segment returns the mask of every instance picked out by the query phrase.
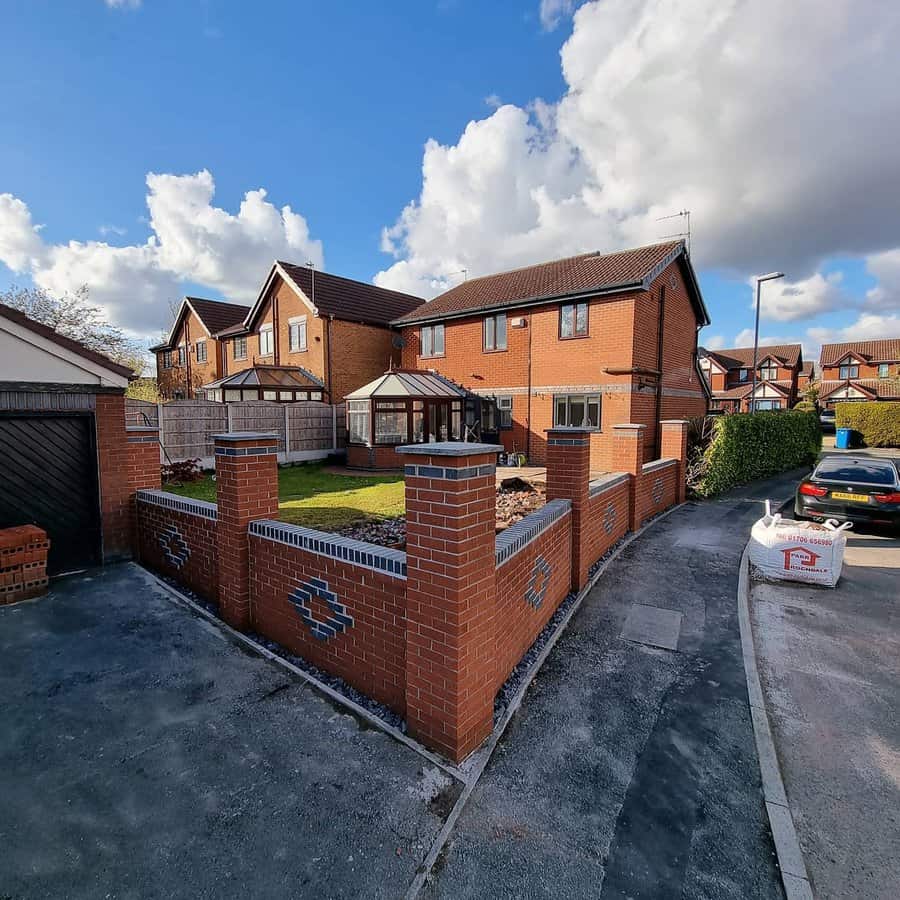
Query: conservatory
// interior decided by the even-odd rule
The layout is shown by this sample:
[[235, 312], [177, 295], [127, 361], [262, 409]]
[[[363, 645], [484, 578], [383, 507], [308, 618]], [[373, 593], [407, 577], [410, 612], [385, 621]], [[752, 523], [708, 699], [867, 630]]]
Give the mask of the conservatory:
[[462, 441], [497, 440], [497, 414], [495, 401], [472, 393], [434, 372], [411, 370], [391, 371], [347, 395], [348, 466], [367, 468], [397, 468], [402, 464], [394, 449], [399, 445], [453, 440]]
[[280, 402], [321, 401], [325, 399], [324, 383], [302, 367], [256, 366], [240, 371], [203, 386], [201, 390], [206, 399], [218, 402], [234, 402], [244, 400], [263, 400]]

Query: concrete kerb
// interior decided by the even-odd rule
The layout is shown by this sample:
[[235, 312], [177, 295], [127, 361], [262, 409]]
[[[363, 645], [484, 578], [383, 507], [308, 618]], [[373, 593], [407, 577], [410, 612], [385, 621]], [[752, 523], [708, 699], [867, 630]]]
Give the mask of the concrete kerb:
[[758, 668], [749, 607], [750, 582], [749, 567], [749, 541], [744, 549], [740, 563], [737, 597], [740, 633], [751, 715], [761, 775], [765, 803], [775, 846], [784, 889], [788, 900], [813, 900], [813, 893], [797, 835], [784, 784], [767, 713]]
[[486, 744], [476, 751], [463, 763], [468, 773], [464, 787], [442, 828], [436, 837], [405, 896], [405, 900], [416, 900], [425, 884], [448, 840], [458, 819], [467, 803], [507, 727], [520, 706], [529, 687], [570, 621], [581, 605], [584, 599], [610, 565], [629, 545], [646, 531], [685, 504], [677, 504], [661, 513], [625, 539], [598, 569], [579, 593], [571, 607], [556, 628], [528, 671], [520, 686], [512, 698], [500, 722], [494, 729]]

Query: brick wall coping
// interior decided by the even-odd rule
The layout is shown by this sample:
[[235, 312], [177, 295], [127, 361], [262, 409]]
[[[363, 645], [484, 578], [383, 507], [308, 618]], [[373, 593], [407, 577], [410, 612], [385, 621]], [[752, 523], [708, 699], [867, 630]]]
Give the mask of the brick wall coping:
[[550, 434], [556, 434], [567, 435], [578, 434], [589, 435], [598, 432], [599, 428], [580, 426], [555, 426], [551, 428], [544, 429], [545, 433]]
[[495, 563], [498, 567], [508, 561], [555, 523], [571, 512], [571, 500], [557, 499], [548, 502], [542, 507], [500, 533], [495, 539]]
[[500, 452], [504, 450], [502, 445], [482, 443], [445, 441], [439, 442], [398, 446], [395, 449], [397, 453], [415, 455], [446, 456], [458, 457], [473, 455], [481, 455]]
[[249, 534], [298, 548], [311, 553], [350, 563], [389, 576], [405, 579], [407, 574], [407, 554], [403, 551], [384, 547], [333, 534], [271, 520], [253, 520], [249, 526]]
[[217, 504], [205, 501], [182, 497], [162, 490], [141, 489], [136, 492], [136, 499], [149, 504], [171, 509], [183, 513], [200, 516], [212, 520], [217, 520], [218, 513]]
[[660, 420], [659, 423], [661, 425], [688, 425], [689, 421], [686, 419], [673, 419], [671, 420]]
[[643, 424], [615, 424], [613, 427], [614, 431], [630, 431], [637, 432], [646, 430], [647, 426]]
[[216, 442], [241, 442], [253, 440], [278, 440], [279, 435], [275, 433], [253, 432], [228, 432], [230, 433], [213, 434], [210, 439]]
[[630, 477], [629, 473], [609, 473], [601, 476], [591, 481], [589, 487], [589, 496], [594, 496], [628, 482]]
[[667, 458], [665, 459], [658, 459], [644, 464], [642, 469], [643, 473], [651, 472], [677, 464], [677, 460], [673, 458]]

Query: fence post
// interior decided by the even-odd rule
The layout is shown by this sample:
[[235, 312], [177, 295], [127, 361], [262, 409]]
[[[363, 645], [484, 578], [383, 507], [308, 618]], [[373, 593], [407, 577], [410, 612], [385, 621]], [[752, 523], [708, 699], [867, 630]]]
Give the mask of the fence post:
[[165, 459], [165, 434], [163, 416], [164, 405], [160, 400], [157, 404], [158, 420], [158, 438], [160, 450], [160, 464], [162, 465]]
[[642, 424], [620, 424], [613, 426], [613, 467], [615, 471], [628, 472], [631, 476], [629, 490], [629, 530], [636, 531], [642, 521], [641, 502], [641, 483], [643, 467], [643, 448], [646, 426]]
[[332, 451], [336, 451], [338, 449], [337, 442], [337, 404], [331, 404], [332, 412]]
[[219, 600], [221, 617], [230, 625], [239, 630], [247, 630], [250, 624], [248, 524], [251, 520], [278, 518], [277, 445], [277, 435], [269, 433], [236, 432], [214, 435], [218, 514], [217, 521], [217, 553], [219, 572]]
[[285, 403], [283, 408], [284, 410], [283, 424], [284, 428], [284, 443], [285, 461], [288, 461], [287, 457], [290, 452], [290, 439], [289, 412], [290, 404]]
[[412, 733], [454, 761], [460, 761], [490, 734], [493, 724], [493, 701], [496, 684], [494, 633], [496, 461], [501, 446], [455, 442], [403, 446], [396, 451], [405, 455], [407, 542], [406, 703], [407, 722]]
[[571, 501], [572, 527], [572, 588], [579, 591], [587, 582], [590, 563], [584, 547], [585, 530], [589, 504], [590, 460], [590, 433], [589, 429], [564, 428], [546, 429], [547, 439], [547, 500], [564, 499]]
[[687, 443], [689, 422], [685, 420], [663, 420], [659, 424], [662, 430], [661, 445], [661, 458], [677, 459], [678, 463], [676, 482], [676, 503], [684, 502], [686, 495], [687, 459]]

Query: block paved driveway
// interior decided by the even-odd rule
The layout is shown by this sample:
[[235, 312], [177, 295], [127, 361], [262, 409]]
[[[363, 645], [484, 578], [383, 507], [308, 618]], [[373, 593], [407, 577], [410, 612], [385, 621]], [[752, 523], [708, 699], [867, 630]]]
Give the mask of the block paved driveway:
[[429, 802], [442, 782], [437, 769], [410, 749], [343, 712], [290, 673], [228, 640], [215, 626], [168, 600], [138, 567], [125, 564], [56, 584], [52, 593], [38, 601], [0, 609], [0, 898], [178, 898], [399, 897], [404, 893], [459, 790], [455, 784]]

